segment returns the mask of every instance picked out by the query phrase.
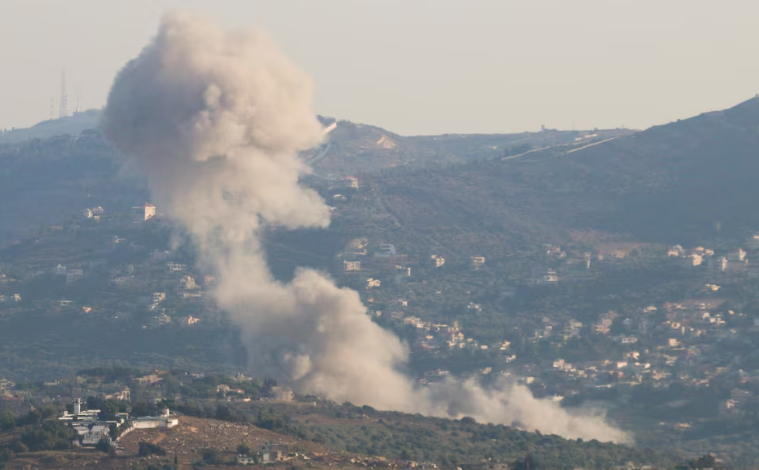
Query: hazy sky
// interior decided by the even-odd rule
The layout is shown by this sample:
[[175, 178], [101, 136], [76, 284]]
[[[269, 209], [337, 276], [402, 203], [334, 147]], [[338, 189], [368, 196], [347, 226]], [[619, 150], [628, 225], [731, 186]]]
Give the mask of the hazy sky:
[[61, 68], [66, 70], [70, 108], [75, 108], [78, 93], [81, 108], [102, 107], [116, 71], [138, 53], [153, 34], [163, 11], [179, 7], [199, 12], [231, 26], [252, 26], [266, 29], [295, 62], [310, 74], [316, 83], [315, 109], [322, 114], [378, 125], [406, 135], [452, 132], [513, 132], [539, 129], [541, 124], [557, 128], [628, 127], [641, 128], [736, 104], [759, 93], [759, 1], [755, 0], [191, 0], [1, 0], [0, 5], [0, 128], [24, 127], [49, 117], [51, 96], [59, 101]]

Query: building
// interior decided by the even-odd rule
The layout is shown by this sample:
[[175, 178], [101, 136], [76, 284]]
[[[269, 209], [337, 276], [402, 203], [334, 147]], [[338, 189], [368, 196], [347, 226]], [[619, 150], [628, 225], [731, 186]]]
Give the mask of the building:
[[745, 250], [739, 248], [739, 249], [728, 254], [727, 259], [730, 261], [738, 262], [742, 262], [746, 260], [746, 254], [747, 254]]
[[67, 272], [67, 271], [66, 267], [59, 264], [55, 269], [55, 274], [57, 275], [66, 276]]
[[353, 176], [348, 176], [345, 178], [348, 188], [349, 188], [357, 190], [359, 189], [359, 183], [358, 178], [357, 178]]
[[69, 269], [66, 274], [66, 282], [70, 284], [71, 283], [73, 283], [77, 281], [83, 277], [83, 270], [81, 269]]
[[142, 212], [143, 220], [146, 221], [150, 219], [156, 215], [156, 208], [153, 204], [146, 202], [142, 207]]
[[188, 265], [171, 262], [167, 262], [166, 264], [169, 269], [170, 272], [177, 272], [185, 270], [187, 266]]
[[700, 266], [703, 261], [703, 256], [696, 253], [691, 253], [683, 258], [683, 266], [687, 268]]
[[110, 439], [109, 425], [100, 424], [96, 424], [90, 428], [88, 432], [82, 436], [81, 444], [84, 446], [96, 446], [100, 440], [105, 439]]
[[396, 249], [393, 244], [388, 244], [380, 243], [378, 250], [375, 253], [375, 257], [386, 257], [384, 258], [396, 256]]
[[435, 268], [439, 268], [445, 264], [445, 260], [442, 256], [436, 255], [431, 255], [432, 262], [434, 263]]
[[96, 409], [90, 410], [82, 410], [82, 403], [81, 399], [76, 399], [73, 404], [73, 413], [64, 412], [62, 416], [58, 418], [60, 421], [93, 422], [97, 422], [100, 411]]
[[542, 276], [541, 281], [541, 283], [545, 284], [549, 284], [558, 282], [559, 278], [556, 271], [552, 269], [550, 269], [546, 271], [546, 273]]
[[142, 377], [133, 379], [133, 380], [142, 385], [154, 385], [164, 380], [156, 374], [151, 374]]
[[166, 294], [162, 292], [156, 292], [154, 293], [153, 294], [153, 301], [154, 303], [158, 303], [164, 301], [166, 298]]
[[195, 289], [198, 287], [197, 286], [193, 277], [188, 275], [183, 277], [180, 281], [181, 286], [182, 285], [184, 289], [189, 290]]
[[368, 279], [367, 280], [367, 287], [366, 285], [367, 290], [372, 288], [375, 287], [380, 287], [381, 285], [381, 281], [377, 279], [370, 278]]
[[0, 380], [0, 391], [9, 390], [15, 388], [16, 384], [15, 382], [4, 378]]
[[668, 254], [669, 257], [678, 257], [683, 255], [684, 253], [682, 246], [678, 245], [676, 245], [669, 249]]
[[472, 266], [476, 269], [478, 269], [485, 264], [485, 257], [479, 256], [473, 256], [469, 259], [471, 259]]
[[360, 271], [361, 267], [361, 262], [359, 261], [349, 261], [345, 260], [343, 264], [344, 266], [344, 271]]
[[237, 464], [242, 466], [255, 465], [256, 463], [256, 459], [252, 457], [250, 457], [246, 455], [238, 454], [236, 458], [236, 460]]
[[710, 264], [713, 271], [722, 273], [726, 271], [728, 266], [728, 260], [725, 256], [721, 256], [710, 260]]
[[172, 428], [179, 424], [178, 419], [170, 414], [170, 409], [164, 408], [160, 416], [154, 417], [149, 416], [136, 418], [132, 423], [132, 427], [136, 429], [168, 428]]
[[131, 402], [131, 392], [129, 387], [125, 387], [122, 391], [111, 394], [108, 394], [103, 397], [107, 400], [112, 400], [126, 402]]

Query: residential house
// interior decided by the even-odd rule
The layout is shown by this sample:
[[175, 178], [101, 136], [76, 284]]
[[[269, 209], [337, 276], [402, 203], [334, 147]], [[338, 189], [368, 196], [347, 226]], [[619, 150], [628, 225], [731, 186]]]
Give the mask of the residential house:
[[678, 245], [676, 245], [669, 249], [668, 254], [669, 257], [679, 257], [683, 255], [684, 253], [682, 246]]
[[192, 276], [186, 275], [181, 278], [180, 283], [184, 289], [188, 290], [192, 290], [197, 288], [197, 285], [194, 278]]
[[684, 267], [688, 268], [700, 266], [703, 262], [703, 256], [697, 253], [691, 253], [685, 256], [682, 263]]
[[359, 261], [349, 261], [345, 260], [343, 263], [344, 267], [344, 271], [360, 271], [361, 267], [361, 262]]
[[147, 202], [138, 209], [140, 209], [139, 214], [142, 221], [146, 221], [152, 218], [156, 215], [156, 206], [151, 203]]
[[486, 260], [485, 257], [481, 256], [473, 256], [469, 259], [471, 259], [472, 267], [473, 265], [474, 269], [478, 269], [484, 265]]
[[746, 259], [746, 251], [740, 248], [737, 249], [737, 250], [729, 253], [727, 257], [728, 261], [740, 262], [744, 262]]
[[167, 262], [166, 264], [169, 269], [170, 272], [177, 272], [185, 270], [187, 266], [188, 265], [171, 262]]
[[380, 243], [378, 250], [375, 253], [375, 257], [381, 257], [386, 258], [396, 256], [396, 249], [393, 244], [388, 244]]
[[66, 280], [67, 284], [70, 284], [75, 282], [82, 278], [84, 274], [82, 269], [68, 269], [66, 275]]

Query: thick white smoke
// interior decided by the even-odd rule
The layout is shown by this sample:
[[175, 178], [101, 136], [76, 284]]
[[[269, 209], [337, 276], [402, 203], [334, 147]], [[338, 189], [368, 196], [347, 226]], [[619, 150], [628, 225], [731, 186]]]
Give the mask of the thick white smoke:
[[314, 191], [299, 185], [299, 178], [310, 170], [297, 158], [298, 151], [312, 147], [322, 139], [323, 131], [311, 107], [312, 83], [262, 33], [247, 31], [228, 32], [193, 15], [172, 13], [163, 19], [157, 37], [118, 74], [111, 90], [103, 121], [104, 134], [147, 176], [154, 201], [190, 234], [205, 268], [214, 270], [220, 279], [214, 297], [246, 332], [251, 352], [275, 361], [294, 387], [324, 395], [336, 401], [349, 401], [381, 408], [443, 416], [471, 416], [482, 422], [505, 423], [575, 438], [627, 441], [626, 434], [606, 424], [601, 417], [570, 415], [553, 402], [536, 400], [523, 386], [487, 391], [473, 382], [450, 382], [434, 388], [416, 388], [413, 381], [397, 370], [407, 359], [407, 350], [398, 338], [370, 320], [357, 292], [339, 287], [316, 270], [298, 269], [292, 282], [283, 285], [271, 276], [259, 238], [262, 226], [326, 227], [330, 220], [326, 205]]

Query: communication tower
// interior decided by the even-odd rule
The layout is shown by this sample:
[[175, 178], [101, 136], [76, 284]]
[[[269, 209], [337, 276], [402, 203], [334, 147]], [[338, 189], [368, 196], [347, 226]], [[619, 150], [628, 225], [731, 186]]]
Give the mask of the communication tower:
[[61, 95], [59, 109], [59, 118], [63, 118], [68, 116], [68, 112], [67, 108], [68, 104], [68, 98], [66, 93], [65, 70], [61, 74]]

